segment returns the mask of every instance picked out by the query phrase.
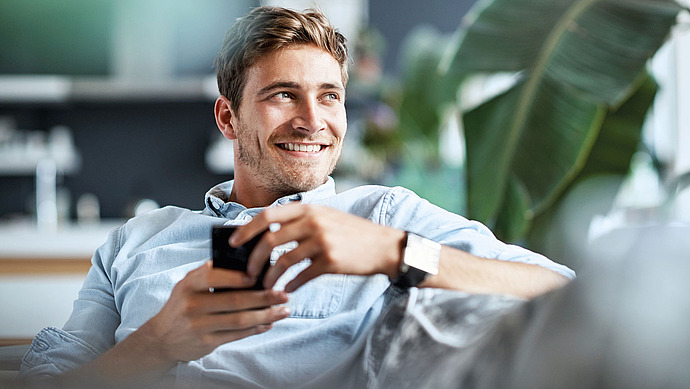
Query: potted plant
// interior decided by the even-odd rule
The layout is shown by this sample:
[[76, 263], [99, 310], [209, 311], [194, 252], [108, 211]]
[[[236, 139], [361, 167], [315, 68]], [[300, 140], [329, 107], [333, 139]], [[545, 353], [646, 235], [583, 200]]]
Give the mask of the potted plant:
[[[646, 69], [646, 64], [667, 38], [679, 12], [685, 8], [672, 0], [489, 0], [478, 2], [465, 18], [445, 56], [440, 58], [435, 72], [428, 72], [416, 78], [417, 97], [402, 103], [401, 121], [434, 125], [449, 105], [458, 106], [457, 92], [473, 75], [507, 73], [514, 75], [514, 82], [506, 89], [462, 115], [466, 146], [467, 216], [490, 225], [501, 238], [508, 241], [525, 240], [535, 224], [546, 223], [559, 202], [575, 183], [586, 177], [603, 173], [626, 174], [633, 154], [639, 147], [642, 124], [658, 87]], [[425, 128], [424, 135], [433, 130]]]

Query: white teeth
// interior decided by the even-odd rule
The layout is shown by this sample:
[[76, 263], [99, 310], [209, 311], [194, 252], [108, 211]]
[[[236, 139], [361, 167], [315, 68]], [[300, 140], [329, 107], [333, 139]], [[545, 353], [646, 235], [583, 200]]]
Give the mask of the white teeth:
[[322, 149], [322, 145], [311, 145], [299, 144], [287, 143], [285, 144], [281, 144], [280, 146], [285, 149], [290, 151], [311, 152], [318, 152]]

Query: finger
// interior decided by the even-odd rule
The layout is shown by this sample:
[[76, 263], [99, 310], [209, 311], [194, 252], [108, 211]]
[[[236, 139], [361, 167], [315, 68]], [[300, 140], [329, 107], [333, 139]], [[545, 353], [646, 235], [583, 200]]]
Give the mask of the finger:
[[267, 208], [252, 219], [251, 221], [244, 225], [237, 228], [230, 238], [229, 242], [231, 246], [236, 247], [247, 242], [263, 231], [269, 228], [272, 223], [278, 223], [278, 221], [272, 221], [277, 217], [273, 215], [278, 215], [278, 219], [284, 220], [283, 211], [284, 208], [293, 208], [288, 206], [283, 207]]
[[256, 217], [245, 225], [240, 226], [230, 235], [228, 243], [232, 247], [238, 247], [246, 243], [256, 236], [260, 233], [268, 228], [268, 226], [261, 222]]
[[247, 262], [247, 269], [246, 267], [247, 274], [253, 277], [257, 277], [265, 266], [266, 262], [270, 260], [271, 253], [273, 248], [281, 244], [277, 239], [275, 233], [267, 230], [250, 253]]
[[318, 253], [316, 246], [312, 245], [311, 246], [308, 241], [300, 244], [294, 249], [284, 254], [277, 259], [276, 263], [271, 266], [264, 277], [264, 287], [268, 289], [273, 287], [278, 279], [292, 266], [300, 262], [306, 258], [312, 258], [312, 260], [317, 257]]
[[227, 331], [218, 331], [211, 334], [213, 344], [217, 346], [230, 342], [266, 332], [274, 326], [271, 324], [263, 324], [247, 329], [243, 330]]
[[251, 287], [256, 282], [255, 278], [250, 276], [243, 272], [227, 269], [213, 267], [210, 260], [203, 265], [187, 274], [183, 280], [184, 284], [189, 288], [194, 291], [200, 292], [209, 291], [209, 288], [219, 289], [222, 288], [242, 288]]
[[262, 231], [268, 229], [272, 223], [284, 224], [294, 220], [304, 215], [315, 211], [316, 206], [298, 203], [294, 203], [283, 206], [268, 208], [261, 212], [248, 223], [238, 228], [230, 237], [230, 243], [234, 248], [245, 243]]
[[211, 315], [206, 315], [200, 318], [197, 324], [197, 329], [203, 332], [235, 330], [244, 330], [261, 325], [267, 324], [271, 324], [277, 321], [285, 319], [289, 316], [289, 311], [287, 307], [283, 306], [276, 306], [255, 310], [249, 310]]
[[283, 224], [279, 230], [275, 231], [268, 231], [264, 234], [250, 254], [247, 267], [247, 273], [252, 276], [258, 276], [260, 272], [263, 268], [265, 263], [270, 257], [271, 252], [276, 247], [290, 242], [297, 241], [299, 243], [310, 236], [313, 231], [309, 226], [307, 221], [302, 218], [287, 224]]
[[325, 273], [323, 269], [319, 269], [318, 266], [313, 264], [301, 272], [285, 286], [285, 292], [289, 293], [293, 292], [306, 283], [311, 280]]
[[201, 296], [198, 303], [200, 312], [207, 313], [214, 313], [240, 311], [259, 308], [263, 308], [288, 303], [288, 295], [281, 291], [265, 290], [263, 291], [225, 291]]

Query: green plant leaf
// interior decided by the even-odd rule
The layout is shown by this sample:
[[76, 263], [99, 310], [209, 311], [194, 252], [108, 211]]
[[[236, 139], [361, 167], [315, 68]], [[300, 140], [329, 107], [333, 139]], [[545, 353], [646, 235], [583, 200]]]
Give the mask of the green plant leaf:
[[503, 207], [499, 213], [495, 225], [494, 232], [508, 242], [517, 240], [525, 235], [531, 226], [532, 214], [530, 210], [531, 207], [529, 195], [524, 184], [515, 177], [511, 176], [508, 183], [505, 196], [505, 200], [502, 204]]
[[496, 0], [490, 1], [484, 0], [476, 3], [465, 18], [457, 34], [459, 38], [454, 41], [455, 47], [450, 48], [442, 70], [455, 74], [462, 74], [474, 72], [516, 72], [532, 67], [543, 48], [546, 39], [573, 1], [549, 0]]
[[[589, 156], [585, 165], [578, 175], [569, 185], [564, 194], [558, 198], [553, 206], [535, 217], [527, 239], [530, 247], [552, 258], [569, 255], [567, 253], [552, 252], [550, 247], [555, 245], [548, 240], [560, 239], [552, 235], [563, 229], [558, 227], [558, 222], [562, 223], [563, 215], [558, 216], [567, 200], [567, 194], [573, 193], [574, 188], [593, 177], [619, 177], [619, 182], [623, 182], [624, 175], [628, 173], [632, 157], [639, 149], [643, 124], [647, 111], [652, 104], [658, 87], [651, 75], [645, 73], [633, 95], [617, 109], [612, 109], [608, 112]], [[611, 187], [603, 187], [603, 193], [610, 193]], [[598, 196], [600, 202], [609, 195], [602, 194]], [[609, 178], [607, 182], [613, 182], [613, 179]]]
[[682, 7], [673, 0], [636, 1], [616, 0], [495, 0], [479, 2], [468, 16], [467, 26], [456, 43], [457, 47], [451, 60], [444, 70], [454, 73], [528, 71], [528, 78], [537, 79], [547, 77], [557, 83], [585, 94], [592, 99], [609, 104], [616, 105], [629, 96], [631, 85], [648, 59], [653, 55], [666, 38]]
[[[567, 184], [574, 174], [582, 167], [604, 117], [605, 109], [601, 104], [595, 104], [564, 92], [545, 81], [543, 86], [535, 90], [535, 96], [524, 97], [525, 83], [520, 83], [510, 90], [464, 115], [465, 132], [468, 163], [468, 211], [470, 217], [489, 222], [494, 220], [501, 206], [510, 176], [513, 175], [526, 186], [534, 214], [560, 188]], [[534, 107], [540, 107], [531, 115], [521, 114], [524, 102], [532, 101]], [[519, 122], [516, 118], [523, 117]]]
[[619, 107], [610, 109], [603, 123], [598, 136], [591, 151], [586, 164], [576, 178], [578, 180], [590, 175], [601, 174], [616, 174], [623, 175], [628, 172], [632, 157], [639, 149], [643, 125], [646, 115], [654, 100], [658, 87], [652, 76], [644, 71], [644, 75], [637, 84], [637, 88], [630, 98]]
[[[425, 142], [425, 146], [430, 155], [437, 154], [439, 130], [443, 116], [443, 109], [444, 101], [449, 101], [444, 96], [450, 93], [446, 90], [446, 86], [442, 81], [442, 75], [439, 71], [439, 63], [448, 45], [451, 37], [445, 37], [433, 29], [426, 27], [421, 27], [414, 30], [406, 39], [403, 46], [402, 65], [403, 78], [401, 103], [399, 109], [399, 127], [403, 139], [413, 142]], [[457, 85], [453, 88], [457, 90]]]
[[[475, 72], [499, 71], [520, 72], [522, 81], [500, 96], [496, 97], [464, 115], [464, 127], [467, 144], [468, 211], [471, 216], [492, 225], [502, 212], [509, 212], [503, 202], [511, 200], [510, 180], [516, 179], [525, 187], [534, 215], [547, 209], [584, 166], [608, 110], [614, 109], [627, 99], [639, 82], [646, 62], [665, 40], [681, 7], [672, 0], [632, 1], [612, 0], [495, 0], [480, 2], [458, 42], [455, 54], [444, 69], [455, 78]], [[519, 225], [504, 221], [505, 225]]]

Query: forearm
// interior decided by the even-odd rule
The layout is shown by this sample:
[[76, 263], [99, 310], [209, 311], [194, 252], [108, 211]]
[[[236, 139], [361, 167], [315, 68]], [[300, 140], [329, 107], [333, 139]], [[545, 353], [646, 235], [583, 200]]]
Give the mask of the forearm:
[[[532, 298], [564, 285], [570, 280], [558, 273], [540, 266], [529, 264], [492, 259], [481, 258], [466, 252], [447, 246], [442, 246], [439, 261], [439, 270], [437, 275], [429, 276], [419, 287], [428, 287], [461, 290], [470, 293], [484, 293], [507, 294], [525, 298]], [[405, 240], [405, 232], [399, 231], [390, 235], [388, 239], [382, 239], [382, 243], [389, 242], [387, 247], [392, 247], [391, 255], [386, 257], [383, 262], [386, 269], [385, 273], [392, 279], [397, 277], [404, 250]]]
[[565, 285], [570, 280], [560, 274], [540, 266], [523, 263], [481, 258], [460, 250], [446, 246], [442, 246], [439, 264], [439, 274], [426, 279], [420, 286], [461, 290], [471, 293], [491, 293], [508, 294], [526, 298], [532, 298]]
[[152, 338], [147, 335], [148, 327], [145, 325], [108, 351], [89, 363], [73, 370], [58, 378], [64, 387], [126, 387], [139, 386], [146, 387], [162, 377], [168, 370], [175, 366], [176, 361], [166, 357]]

